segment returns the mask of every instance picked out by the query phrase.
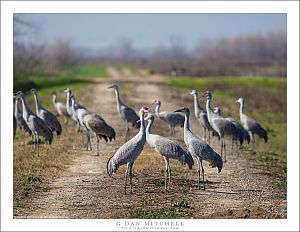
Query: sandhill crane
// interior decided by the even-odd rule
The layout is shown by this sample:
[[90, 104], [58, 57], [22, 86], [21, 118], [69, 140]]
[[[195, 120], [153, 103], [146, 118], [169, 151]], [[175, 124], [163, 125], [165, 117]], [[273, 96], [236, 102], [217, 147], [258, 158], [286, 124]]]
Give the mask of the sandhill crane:
[[58, 136], [62, 133], [62, 128], [60, 123], [57, 119], [55, 115], [51, 112], [43, 107], [42, 106], [40, 103], [37, 93], [37, 90], [33, 88], [31, 91], [34, 96], [36, 107], [36, 114], [42, 119], [43, 119], [51, 130], [56, 132]]
[[[73, 95], [71, 90], [68, 88], [67, 88], [63, 90], [65, 92], [67, 97], [66, 98], [66, 106], [67, 112], [70, 118], [71, 117], [77, 124], [77, 120], [76, 118], [73, 114], [73, 110], [71, 100], [71, 95]], [[77, 109], [82, 108], [86, 108], [82, 106], [79, 103], [75, 102], [74, 103], [74, 108]]]
[[138, 115], [135, 112], [135, 111], [123, 103], [120, 98], [119, 92], [119, 88], [117, 84], [114, 84], [108, 87], [114, 89], [116, 97], [117, 109], [120, 116], [125, 123], [126, 130], [125, 141], [126, 141], [130, 138], [129, 135], [129, 128], [128, 124], [131, 123], [133, 127], [137, 127], [138, 128], [140, 127], [140, 123], [136, 123], [139, 119]]
[[240, 103], [240, 109], [239, 111], [241, 124], [243, 125], [244, 129], [248, 131], [250, 138], [250, 140], [253, 144], [254, 142], [254, 134], [256, 134], [261, 138], [263, 138], [266, 143], [268, 139], [268, 136], [266, 130], [258, 123], [253, 119], [244, 114], [244, 102], [243, 98], [239, 98], [236, 102]]
[[23, 117], [23, 114], [19, 104], [20, 104], [20, 98], [16, 97], [15, 98], [15, 108], [14, 115], [16, 119], [17, 125], [19, 127], [20, 131], [20, 137], [23, 142], [24, 145], [25, 143], [25, 141], [24, 140], [26, 132], [30, 135], [32, 134], [31, 131], [28, 126]]
[[195, 116], [198, 120], [199, 121], [202, 128], [204, 132], [204, 138], [206, 141], [206, 132], [208, 132], [208, 142], [210, 145], [210, 131], [214, 131], [213, 130], [208, 120], [206, 111], [201, 107], [199, 101], [198, 97], [198, 93], [196, 90], [192, 90], [190, 94], [191, 95], [194, 97], [194, 108]]
[[85, 116], [91, 114], [86, 108], [75, 108], [75, 98], [72, 94], [70, 97], [72, 109], [72, 114], [73, 116], [76, 120], [78, 131], [77, 130], [77, 135], [75, 139], [75, 150], [77, 145], [77, 140], [79, 133], [82, 133], [82, 128], [86, 130], [86, 142], [84, 145], [88, 151], [90, 147], [89, 148], [88, 140], [89, 142], [89, 137], [88, 129], [84, 123], [83, 119], [84, 119]]
[[126, 193], [127, 177], [129, 173], [130, 180], [130, 184], [131, 194], [132, 192], [132, 170], [134, 162], [138, 156], [139, 156], [143, 149], [144, 145], [146, 141], [146, 136], [144, 119], [144, 115], [150, 111], [149, 108], [145, 106], [140, 109], [139, 113], [140, 117], [140, 129], [137, 135], [136, 135], [120, 147], [114, 155], [108, 160], [107, 165], [107, 172], [109, 176], [113, 176], [111, 175], [116, 172], [118, 168], [122, 165], [127, 164], [127, 168], [125, 174], [125, 195]]
[[58, 114], [64, 118], [64, 127], [67, 132], [67, 130], [68, 118], [70, 117], [67, 111], [66, 105], [64, 104], [65, 103], [59, 102], [55, 99], [57, 99], [57, 94], [54, 90], [54, 92], [52, 92], [52, 101], [55, 108]]
[[221, 156], [223, 159], [223, 149], [224, 151], [224, 162], [226, 162], [226, 146], [224, 137], [226, 133], [227, 134], [233, 136], [235, 131], [235, 128], [233, 124], [229, 121], [217, 114], [213, 112], [212, 108], [211, 107], [211, 102], [212, 96], [210, 92], [206, 91], [204, 95], [206, 99], [206, 109], [209, 122], [212, 127], [218, 135], [221, 140]]
[[[101, 116], [94, 114], [87, 114], [83, 119], [84, 124], [87, 128], [89, 133], [89, 131], [91, 131], [95, 134], [96, 138], [97, 150], [97, 156], [99, 156], [99, 142], [100, 138], [102, 138], [107, 142], [109, 138], [109, 142], [110, 141], [113, 139], [115, 139], [115, 130], [105, 122], [105, 121]], [[90, 145], [90, 135], [88, 134], [88, 138], [87, 144]]]
[[217, 167], [218, 169], [218, 173], [220, 173], [222, 169], [223, 165], [223, 163], [222, 159], [219, 154], [216, 153], [203, 139], [199, 138], [191, 132], [189, 124], [189, 120], [190, 112], [188, 108], [184, 108], [174, 111], [177, 112], [182, 112], [185, 114], [184, 131], [184, 141], [191, 155], [197, 160], [198, 164], [198, 185], [200, 190], [200, 167], [201, 165], [202, 175], [203, 189], [205, 190], [204, 174], [204, 170], [203, 166], [202, 161], [205, 160], [209, 162], [212, 168]]
[[170, 183], [170, 176], [171, 171], [169, 162], [169, 158], [179, 160], [183, 166], [184, 165], [187, 164], [191, 170], [194, 163], [192, 156], [189, 153], [189, 152], [185, 150], [176, 143], [169, 139], [159, 135], [151, 134], [151, 128], [153, 124], [154, 120], [154, 115], [150, 114], [144, 119], [149, 121], [148, 122], [146, 129], [146, 138], [147, 142], [151, 148], [152, 148], [158, 153], [163, 156], [165, 163], [166, 167], [165, 182], [165, 190], [167, 190], [167, 188]]
[[169, 112], [163, 111], [165, 112], [160, 112], [161, 102], [160, 100], [156, 99], [152, 104], [156, 106], [155, 108], [155, 112], [158, 118], [159, 118], [169, 124], [169, 125], [171, 132], [171, 137], [174, 136], [175, 136], [175, 127], [179, 125], [182, 127], [183, 127], [184, 121], [184, 117], [179, 113]]
[[[244, 129], [242, 125], [238, 123], [235, 119], [230, 117], [227, 117], [224, 119], [230, 122], [234, 125], [235, 129], [234, 134], [233, 132], [232, 143], [232, 152], [233, 150], [233, 146], [235, 142], [236, 144], [237, 149], [238, 147], [237, 141], [239, 140], [241, 146], [243, 144], [244, 140], [248, 140], [247, 141], [249, 145], [250, 139], [250, 137], [248, 132]], [[221, 116], [221, 110], [219, 107], [215, 107], [213, 111], [217, 114]], [[237, 152], [238, 154], [238, 149]]]
[[28, 126], [32, 133], [33, 138], [34, 150], [36, 150], [36, 146], [37, 146], [38, 156], [39, 154], [39, 136], [43, 137], [51, 144], [53, 137], [53, 135], [51, 131], [45, 121], [40, 118], [31, 111], [27, 105], [24, 95], [20, 90], [19, 92], [17, 92], [15, 96], [21, 99], [22, 104], [23, 108], [23, 117]]
[[[74, 96], [69, 88], [67, 88], [63, 90], [66, 94], [66, 107], [69, 117], [74, 121], [75, 121], [77, 128], [77, 132], [78, 132], [76, 137], [75, 138], [75, 144], [74, 148], [76, 149], [76, 145], [77, 139], [79, 133], [82, 134], [82, 129], [75, 114], [73, 112], [75, 108], [75, 110], [80, 109], [84, 109], [86, 108], [82, 106], [74, 100], [74, 107], [72, 107], [71, 95], [72, 96]], [[83, 141], [83, 138], [82, 139]]]

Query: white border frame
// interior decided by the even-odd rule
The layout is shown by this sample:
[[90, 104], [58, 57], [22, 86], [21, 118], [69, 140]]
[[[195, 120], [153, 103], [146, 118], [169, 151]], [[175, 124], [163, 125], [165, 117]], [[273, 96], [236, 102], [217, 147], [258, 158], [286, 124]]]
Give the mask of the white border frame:
[[[266, 231], [276, 231], [299, 230], [299, 125], [299, 1], [256, 1], [252, 2], [222, 1], [205, 2], [187, 1], [137, 2], [114, 1], [108, 2], [84, 1], [80, 2], [68, 1], [26, 1], [1, 1], [1, 7], [1, 124], [1, 226], [1, 230], [41, 231], [46, 230], [99, 231], [122, 230], [118, 223], [144, 221], [175, 221], [185, 223], [179, 230], [190, 231], [197, 231], [201, 230], [210, 231], [220, 230], [225, 231], [255, 230]], [[287, 189], [288, 193], [287, 205], [288, 209], [288, 219], [254, 220], [212, 220], [197, 219], [177, 220], [145, 220], [83, 219], [74, 220], [66, 219], [13, 219], [13, 189], [12, 184], [13, 175], [12, 128], [11, 117], [13, 113], [12, 100], [13, 72], [12, 68], [13, 54], [13, 13], [287, 13], [287, 47], [288, 61], [287, 68], [288, 80], [287, 85], [288, 125], [287, 129], [288, 181]]]

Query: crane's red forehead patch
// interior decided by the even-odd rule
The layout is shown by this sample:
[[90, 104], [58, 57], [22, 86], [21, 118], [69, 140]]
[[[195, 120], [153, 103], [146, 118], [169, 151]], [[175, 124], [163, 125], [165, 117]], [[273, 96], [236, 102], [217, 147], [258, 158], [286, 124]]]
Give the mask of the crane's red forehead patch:
[[145, 110], [149, 110], [149, 107], [145, 106], [143, 107]]

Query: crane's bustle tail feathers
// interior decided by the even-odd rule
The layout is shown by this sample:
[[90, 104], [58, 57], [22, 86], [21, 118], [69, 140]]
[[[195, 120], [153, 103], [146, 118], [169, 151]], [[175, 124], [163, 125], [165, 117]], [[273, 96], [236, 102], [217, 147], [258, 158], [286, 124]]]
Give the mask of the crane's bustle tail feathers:
[[262, 137], [264, 138], [265, 144], [268, 140], [268, 136], [266, 130], [265, 131], [262, 127], [262, 133], [263, 131]]
[[46, 138], [45, 136], [46, 140], [50, 143], [48, 144], [51, 144], [53, 139], [53, 134], [49, 128], [47, 133], [46, 134]]
[[185, 150], [184, 157], [184, 163], [182, 164], [187, 164], [190, 170], [191, 170], [193, 165], [194, 165], [194, 161], [191, 155], [188, 151], [184, 149]]
[[107, 162], [107, 173], [111, 178], [112, 176], [112, 174], [117, 170], [113, 170], [113, 165], [112, 160], [113, 156], [111, 156]]
[[218, 169], [218, 173], [220, 173], [223, 167], [223, 162], [221, 157], [218, 153], [214, 152], [214, 155], [211, 156], [210, 160], [206, 160], [210, 162], [210, 166], [213, 168], [217, 167]]

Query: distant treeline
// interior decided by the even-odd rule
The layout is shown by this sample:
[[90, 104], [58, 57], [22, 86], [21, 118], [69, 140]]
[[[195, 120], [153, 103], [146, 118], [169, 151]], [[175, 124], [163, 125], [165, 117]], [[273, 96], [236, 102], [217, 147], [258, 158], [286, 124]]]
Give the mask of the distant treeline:
[[201, 41], [197, 47], [189, 53], [181, 49], [174, 56], [174, 52], [170, 51], [170, 56], [165, 56], [162, 60], [158, 55], [143, 59], [140, 63], [141, 66], [148, 68], [156, 72], [161, 72], [166, 74], [194, 76], [213, 76], [236, 75], [243, 75], [275, 76], [286, 77], [287, 53], [287, 47], [286, 34], [283, 32], [273, 32], [266, 35], [257, 34], [244, 36], [239, 36], [231, 38], [223, 38], [215, 40], [208, 39]]
[[264, 34], [255, 34], [226, 38], [201, 40], [195, 48], [188, 50], [180, 40], [170, 40], [170, 45], [152, 48], [142, 49], [137, 49], [132, 45], [131, 41], [124, 41], [115, 46], [100, 50], [95, 50], [84, 48], [78, 48], [73, 45], [71, 40], [61, 39], [56, 40], [49, 44], [24, 43], [19, 39], [20, 35], [15, 32], [14, 39], [14, 86], [22, 85], [26, 84], [26, 77], [34, 75], [59, 75], [66, 69], [85, 63], [120, 64], [128, 64], [136, 67], [150, 70], [151, 73], [161, 73], [166, 75], [181, 76], [193, 76], [198, 77], [211, 76], [275, 76], [286, 77], [287, 53], [287, 46], [286, 33], [281, 31]]

